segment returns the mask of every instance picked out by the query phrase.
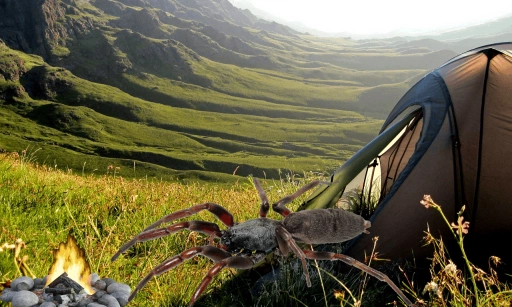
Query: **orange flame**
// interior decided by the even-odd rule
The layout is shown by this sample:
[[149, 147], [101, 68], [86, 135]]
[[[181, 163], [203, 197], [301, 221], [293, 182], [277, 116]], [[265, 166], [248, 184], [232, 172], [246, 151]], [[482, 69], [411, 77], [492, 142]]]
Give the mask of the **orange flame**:
[[50, 268], [46, 284], [47, 286], [64, 272], [68, 273], [68, 277], [80, 284], [85, 290], [87, 294], [92, 294], [95, 292], [90, 285], [91, 271], [89, 264], [86, 259], [85, 250], [78, 246], [76, 239], [70, 234], [68, 234], [67, 243], [60, 243], [58, 248], [53, 250], [53, 258], [54, 260]]

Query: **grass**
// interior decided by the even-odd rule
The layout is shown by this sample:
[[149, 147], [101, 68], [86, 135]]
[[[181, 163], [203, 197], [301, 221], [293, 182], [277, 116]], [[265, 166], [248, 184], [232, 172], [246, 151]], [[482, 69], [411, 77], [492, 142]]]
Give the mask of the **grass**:
[[[114, 167], [104, 170], [100, 176], [78, 175], [41, 164], [36, 151], [29, 150], [19, 153], [0, 153], [0, 244], [13, 243], [20, 237], [27, 245], [20, 254], [36, 277], [46, 275], [51, 263], [50, 251], [72, 233], [85, 250], [93, 272], [134, 286], [156, 265], [165, 259], [193, 246], [206, 244], [207, 237], [194, 232], [183, 231], [161, 239], [137, 244], [112, 264], [110, 258], [122, 244], [159, 217], [204, 201], [212, 201], [224, 206], [233, 213], [236, 221], [243, 221], [257, 217], [260, 201], [249, 178], [239, 178], [233, 183], [222, 185], [200, 182], [165, 182], [143, 178], [125, 179]], [[241, 273], [228, 268], [216, 277], [196, 306], [331, 306], [370, 306], [401, 303], [385, 283], [367, 277], [356, 269], [341, 269], [336, 263], [321, 261], [316, 264], [311, 260], [308, 265], [313, 284], [311, 288], [306, 287], [301, 266], [296, 260], [287, 261], [279, 260], [279, 266], [267, 266], [267, 271], [272, 273], [263, 279], [258, 278], [266, 269]], [[432, 280], [425, 284], [416, 284], [407, 278], [411, 273], [406, 266], [395, 267], [384, 271], [393, 279], [400, 275], [405, 282], [400, 287], [421, 306], [501, 306], [512, 299], [511, 286], [499, 282], [493, 267], [488, 274], [467, 262], [473, 275], [464, 276], [461, 269], [455, 267], [444, 251], [442, 241], [429, 235], [430, 241], [436, 248], [432, 264]], [[194, 290], [212, 263], [203, 257], [196, 257], [149, 282], [133, 301], [133, 306], [182, 306], [187, 304]], [[263, 180], [264, 186], [271, 201], [290, 194], [310, 179], [322, 177], [312, 172], [300, 176], [282, 174], [282, 180]], [[19, 277], [10, 249], [0, 252], [0, 282]], [[461, 243], [464, 237], [456, 232], [466, 229], [462, 219], [456, 226], [453, 233]], [[341, 251], [342, 245], [316, 246], [314, 250]], [[219, 223], [210, 213], [202, 212], [195, 218]], [[294, 210], [305, 199], [305, 195], [289, 206]], [[270, 217], [280, 219], [272, 211]]]
[[[29, 257], [28, 263], [36, 276], [45, 276], [52, 260], [48, 252], [64, 240], [69, 232], [76, 236], [80, 244], [84, 247], [93, 271], [98, 272], [101, 276], [114, 278], [134, 286], [152, 267], [166, 258], [188, 247], [203, 243], [206, 238], [198, 234], [182, 232], [165, 240], [158, 240], [137, 246], [115, 262], [110, 264], [110, 258], [121, 245], [137, 232], [154, 221], [156, 217], [163, 216], [173, 211], [206, 201], [212, 201], [223, 205], [234, 214], [236, 220], [241, 221], [256, 217], [259, 209], [259, 200], [249, 180], [243, 179], [237, 183], [225, 186], [192, 182], [188, 184], [164, 182], [142, 179], [127, 180], [111, 171], [98, 178], [94, 176], [80, 176], [40, 164], [28, 151], [20, 154], [0, 155], [0, 219], [2, 227], [0, 242], [13, 242], [18, 238], [24, 239], [28, 246], [21, 253]], [[189, 300], [198, 280], [202, 278], [210, 264], [208, 260], [198, 257], [153, 282], [138, 295], [134, 304], [141, 306], [153, 306], [153, 301], [158, 302], [168, 301], [181, 302]], [[16, 278], [17, 273], [7, 253], [1, 253], [0, 276], [3, 280]], [[268, 187], [273, 187], [270, 194], [273, 199], [284, 196], [294, 186], [282, 185], [278, 182], [267, 181]], [[218, 286], [231, 274], [228, 269], [213, 286]], [[198, 218], [210, 221], [216, 220], [208, 213], [201, 213]], [[167, 291], [168, 286], [175, 287], [175, 291]]]
[[[355, 112], [279, 104], [259, 99], [238, 97], [193, 85], [148, 74], [124, 74], [120, 79], [129, 91], [125, 92], [112, 86], [92, 82], [78, 77], [64, 69], [48, 65], [40, 58], [0, 46], [0, 62], [6, 64], [6, 70], [26, 72], [19, 81], [0, 80], [0, 88], [15, 87], [25, 88], [25, 94], [10, 101], [0, 101], [0, 147], [10, 151], [21, 151], [29, 146], [42, 148], [43, 159], [60, 161], [59, 164], [79, 172], [86, 161], [89, 172], [113, 164], [139, 164], [151, 170], [146, 175], [166, 178], [177, 173], [181, 177], [199, 172], [207, 179], [214, 172], [221, 176], [235, 172], [243, 176], [254, 174], [278, 178], [281, 168], [295, 172], [333, 170], [374, 136], [383, 121], [365, 117]], [[36, 92], [34, 83], [45, 85], [46, 92]], [[283, 98], [291, 89], [278, 88], [276, 82], [276, 89]], [[266, 81], [253, 84], [253, 90], [270, 84]], [[253, 75], [265, 80], [258, 72]], [[157, 90], [147, 90], [155, 85]], [[100, 156], [105, 160], [98, 164]], [[301, 82], [293, 81], [296, 87]], [[62, 84], [56, 87], [47, 84]]]
[[[429, 195], [425, 195], [421, 204], [427, 208], [431, 208], [439, 212], [456, 241], [462, 256], [462, 267], [458, 267], [448, 256], [448, 251], [442, 239], [434, 237], [430, 231], [426, 232], [425, 242], [434, 246], [434, 253], [430, 269], [431, 279], [425, 286], [422, 293], [428, 295], [429, 301], [429, 306], [509, 306], [512, 301], [512, 289], [509, 283], [504, 283], [499, 280], [497, 270], [502, 264], [500, 258], [495, 256], [489, 256], [489, 267], [487, 272], [473, 264], [468, 257], [464, 248], [464, 237], [471, 230], [469, 223], [462, 218], [466, 207], [464, 205], [458, 213], [458, 218], [456, 222], [449, 223], [440, 205], [436, 203]], [[427, 306], [426, 302], [415, 293], [420, 306]]]

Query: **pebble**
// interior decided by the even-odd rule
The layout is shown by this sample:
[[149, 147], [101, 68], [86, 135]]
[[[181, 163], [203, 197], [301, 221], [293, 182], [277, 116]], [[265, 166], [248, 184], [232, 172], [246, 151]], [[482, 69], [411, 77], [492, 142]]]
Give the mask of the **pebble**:
[[115, 292], [109, 294], [118, 300], [121, 298], [122, 298], [127, 301], [129, 297], [130, 293], [123, 292], [119, 291]]
[[107, 293], [122, 292], [126, 293], [129, 295], [131, 293], [131, 289], [128, 285], [116, 282], [114, 282], [107, 287]]
[[107, 286], [105, 281], [103, 280], [97, 280], [94, 284], [93, 286], [97, 289], [100, 290], [105, 290]]
[[[27, 290], [31, 289], [34, 285], [34, 280], [29, 277], [25, 276], [21, 276], [12, 281], [11, 286], [12, 289], [15, 290], [19, 291], [23, 290]], [[22, 289], [18, 290], [18, 285], [22, 283], [25, 283], [29, 288], [27, 289]], [[23, 288], [25, 287], [27, 287], [22, 285]]]
[[102, 279], [106, 284], [107, 288], [110, 284], [116, 283], [117, 282], [113, 279], [109, 278], [105, 278], [103, 279]]
[[5, 288], [0, 296], [0, 301], [5, 302], [11, 302], [13, 297], [16, 292], [14, 291], [10, 288]]
[[101, 298], [98, 299], [98, 303], [103, 304], [109, 307], [120, 307], [120, 305], [116, 298], [108, 294], [104, 294]]
[[96, 273], [92, 273], [90, 277], [91, 281], [91, 285], [94, 286], [94, 283], [99, 280], [100, 280], [100, 278], [98, 274]]
[[34, 286], [43, 285], [44, 285], [43, 279], [41, 278], [35, 278], [33, 279], [34, 283]]
[[117, 299], [121, 307], [125, 307], [128, 303], [128, 300], [124, 298], [120, 297], [118, 298]]
[[16, 289], [17, 291], [30, 290], [32, 287], [28, 284], [25, 282], [20, 282], [19, 284], [18, 282]]
[[85, 299], [80, 300], [80, 302], [76, 305], [79, 307], [84, 307], [89, 305], [89, 304], [94, 302], [93, 299], [89, 298]]
[[42, 289], [45, 285], [48, 277], [31, 279], [30, 277], [24, 276], [15, 279], [11, 284], [11, 288], [5, 288], [0, 295], [0, 302], [11, 302], [11, 307], [68, 307], [72, 306], [81, 307], [125, 307], [128, 303], [128, 298], [132, 290], [129, 285], [117, 282], [114, 279], [108, 278], [101, 279], [97, 273], [90, 274], [90, 282], [96, 291], [92, 296], [88, 296], [81, 299], [77, 298], [78, 302], [71, 302], [67, 295], [52, 295], [43, 292], [41, 300], [33, 291], [37, 289]]
[[99, 290], [97, 291], [92, 295], [96, 298], [99, 298], [106, 294], [107, 294], [107, 292], [103, 290]]
[[38, 304], [39, 300], [37, 295], [32, 292], [24, 290], [16, 292], [11, 301], [12, 307], [23, 307], [32, 306]]

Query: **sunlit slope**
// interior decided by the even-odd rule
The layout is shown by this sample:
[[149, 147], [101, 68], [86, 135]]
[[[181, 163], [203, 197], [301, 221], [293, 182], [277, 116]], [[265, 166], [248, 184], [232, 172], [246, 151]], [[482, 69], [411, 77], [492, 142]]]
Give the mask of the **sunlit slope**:
[[[1, 148], [8, 150], [38, 149], [44, 161], [65, 161], [66, 166], [78, 171], [91, 172], [116, 164], [122, 164], [124, 169], [143, 164], [149, 176], [198, 177], [226, 180], [226, 174], [278, 177], [282, 171], [311, 171], [330, 172], [374, 137], [391, 108], [415, 81], [453, 55], [450, 51], [407, 45], [402, 38], [357, 41], [347, 38], [320, 38], [295, 31], [279, 24], [258, 19], [247, 11], [241, 11], [224, 1], [131, 0], [49, 1], [27, 10], [10, 7], [0, 14], [5, 21], [0, 27], [0, 71], [0, 107], [4, 116], [0, 128]], [[25, 17], [38, 16], [31, 24], [18, 25], [11, 16]], [[19, 39], [12, 40], [9, 33], [15, 33]]]
[[240, 109], [236, 112], [206, 111], [155, 103], [134, 97], [114, 87], [84, 80], [63, 69], [47, 65], [38, 57], [31, 56], [3, 47], [2, 51], [3, 59], [19, 58], [23, 65], [20, 69], [26, 70], [19, 82], [1, 80], [2, 86], [20, 89], [20, 94], [9, 98], [2, 105], [2, 130], [7, 131], [0, 139], [1, 147], [7, 150], [19, 150], [31, 144], [31, 149], [44, 148], [38, 154], [49, 152], [56, 153], [55, 147], [65, 148], [54, 160], [59, 164], [79, 170], [83, 169], [91, 171], [100, 167], [92, 168], [98, 156], [109, 158], [123, 159], [125, 165], [135, 162], [145, 162], [153, 165], [152, 175], [158, 173], [160, 166], [174, 170], [191, 170], [228, 173], [243, 175], [253, 174], [278, 176], [279, 170], [301, 172], [307, 170], [323, 171], [337, 166], [374, 135], [380, 125], [380, 121], [368, 119], [354, 112], [319, 109], [277, 104], [253, 99], [231, 98], [241, 100], [231, 105]]

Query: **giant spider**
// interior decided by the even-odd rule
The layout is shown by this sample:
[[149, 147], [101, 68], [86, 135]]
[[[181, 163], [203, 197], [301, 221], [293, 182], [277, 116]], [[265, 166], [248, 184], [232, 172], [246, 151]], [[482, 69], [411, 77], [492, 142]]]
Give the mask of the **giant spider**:
[[[351, 212], [340, 209], [318, 209], [302, 211], [292, 213], [285, 205], [312, 188], [323, 182], [313, 181], [291, 194], [271, 205], [274, 211], [283, 216], [283, 220], [274, 220], [266, 217], [270, 207], [268, 199], [257, 178], [253, 181], [261, 200], [261, 204], [258, 218], [236, 224], [231, 213], [218, 204], [208, 202], [195, 205], [187, 209], [180, 210], [163, 217], [149, 226], [121, 247], [110, 261], [114, 261], [118, 256], [136, 243], [163, 237], [183, 229], [187, 229], [207, 234], [212, 238], [220, 238], [219, 246], [207, 245], [190, 248], [175, 256], [167, 259], [156, 267], [145, 277], [141, 280], [129, 297], [129, 302], [153, 277], [164, 273], [196, 255], [206, 256], [215, 262], [197, 288], [190, 301], [190, 307], [205, 290], [214, 277], [224, 268], [249, 269], [253, 267], [268, 254], [275, 251], [285, 256], [291, 251], [301, 260], [306, 280], [307, 286], [311, 286], [310, 279], [305, 259], [330, 260], [340, 260], [363, 271], [376, 278], [387, 283], [402, 299], [408, 306], [414, 306], [411, 302], [387, 275], [360, 262], [346, 255], [328, 252], [323, 252], [301, 249], [297, 243], [316, 244], [337, 243], [349, 240], [362, 233], [368, 233], [367, 229], [371, 226], [370, 222]], [[155, 228], [161, 224], [193, 215], [203, 210], [207, 210], [216, 216], [224, 224], [229, 228], [222, 230], [216, 224], [203, 221], [186, 221], [173, 224], [163, 228]]]

